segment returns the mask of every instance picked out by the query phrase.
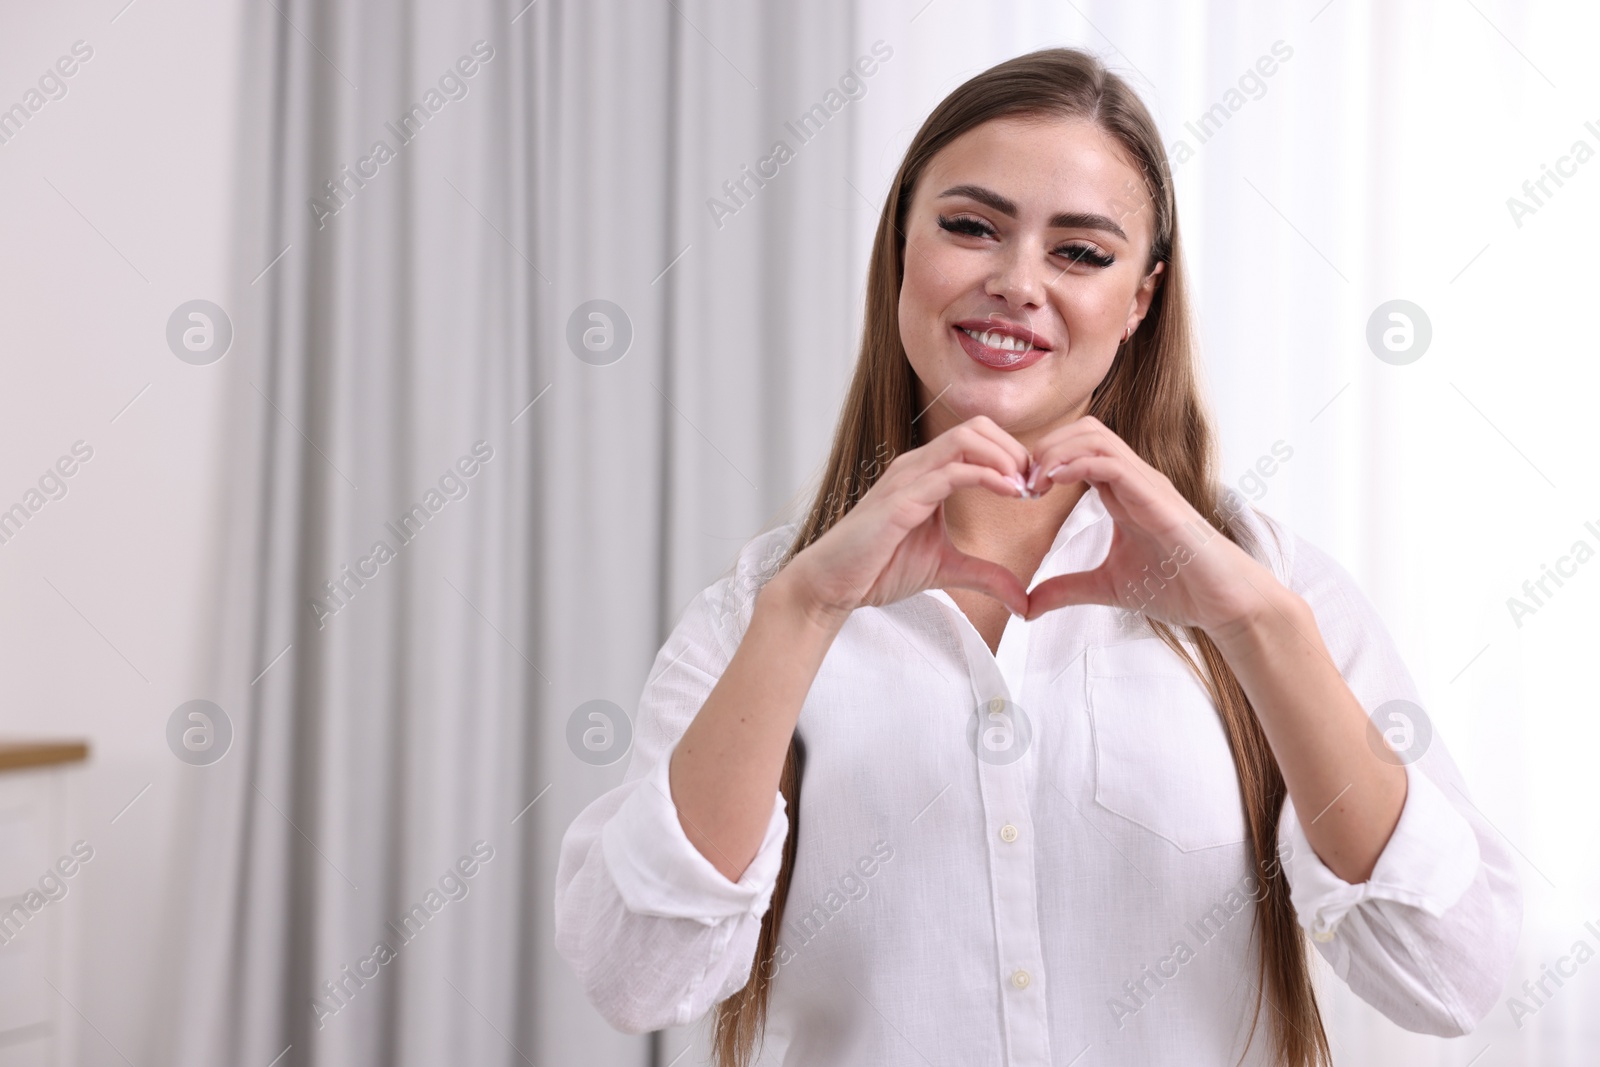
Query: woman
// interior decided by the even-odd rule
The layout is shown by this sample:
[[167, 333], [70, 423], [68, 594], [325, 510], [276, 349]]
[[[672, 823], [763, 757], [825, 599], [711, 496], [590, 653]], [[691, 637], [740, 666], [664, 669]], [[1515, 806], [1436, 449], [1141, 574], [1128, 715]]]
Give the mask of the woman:
[[1172, 183], [1157, 129], [1137, 95], [1086, 53], [1055, 48], [1010, 60], [968, 81], [941, 103], [913, 139], [884, 207], [872, 251], [862, 352], [820, 489], [805, 519], [758, 535], [729, 574], [695, 599], [662, 649], [642, 697], [626, 782], [589, 805], [564, 837], [557, 879], [556, 942], [607, 1019], [631, 1032], [693, 1022], [714, 1009], [718, 1064], [807, 1064], [1322, 1064], [1330, 1062], [1302, 927], [1339, 979], [1405, 1029], [1448, 1036], [1469, 1032], [1497, 1000], [1520, 929], [1520, 890], [1505, 848], [1471, 804], [1441, 740], [1396, 749], [1374, 728], [1368, 712], [1419, 711], [1415, 687], [1379, 617], [1342, 567], [1220, 487], [1197, 381]]

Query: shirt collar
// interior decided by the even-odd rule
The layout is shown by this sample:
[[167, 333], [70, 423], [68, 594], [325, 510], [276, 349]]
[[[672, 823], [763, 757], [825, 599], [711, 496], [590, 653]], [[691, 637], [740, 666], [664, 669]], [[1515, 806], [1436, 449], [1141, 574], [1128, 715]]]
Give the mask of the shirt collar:
[[1048, 565], [1054, 556], [1078, 533], [1109, 517], [1097, 487], [1091, 485], [1075, 505], [1061, 525], [1053, 542], [1040, 564], [1041, 571]]
[[[1097, 488], [1091, 485], [1074, 506], [1059, 528], [1051, 546], [1042, 559], [1034, 577], [1038, 582], [1053, 575], [1052, 562], [1062, 548], [1078, 534], [1096, 525], [1109, 516]], [[943, 589], [931, 588], [922, 591], [922, 595], [929, 595], [956, 610], [961, 610]]]

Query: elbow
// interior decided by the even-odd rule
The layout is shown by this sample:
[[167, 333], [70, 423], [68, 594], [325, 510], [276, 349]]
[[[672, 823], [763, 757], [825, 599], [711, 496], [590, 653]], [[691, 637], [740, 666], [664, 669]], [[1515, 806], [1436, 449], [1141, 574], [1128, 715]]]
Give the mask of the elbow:
[[[1466, 972], [1468, 979], [1458, 984], [1457, 998], [1460, 1029], [1446, 1036], [1462, 1036], [1475, 1030], [1499, 1002], [1511, 980], [1522, 931], [1524, 908], [1521, 882], [1513, 868], [1489, 871], [1489, 882], [1492, 888], [1488, 910], [1489, 918], [1480, 949], [1472, 957], [1476, 966]], [[1509, 999], [1506, 1006], [1516, 1019], [1516, 1005]]]
[[1497, 1003], [1502, 983], [1495, 981], [1486, 981], [1467, 988], [1455, 989], [1451, 1006], [1438, 1005], [1422, 1016], [1421, 1025], [1406, 1028], [1415, 1032], [1448, 1039], [1467, 1036], [1475, 1032]]
[[1464, 1001], [1462, 1006], [1463, 1010], [1456, 1020], [1457, 1025], [1448, 1033], [1441, 1035], [1447, 1037], [1465, 1036], [1475, 1031], [1495, 1006], [1498, 1000], [1499, 988], [1491, 987], [1486, 990], [1486, 995], [1474, 1000]]
[[626, 975], [598, 960], [586, 960], [570, 940], [564, 941], [562, 932], [558, 930], [556, 941], [558, 951], [566, 960], [588, 1002], [613, 1029], [626, 1034], [643, 1034], [672, 1025], [673, 1019], [663, 1017], [662, 1011], [629, 985]]
[[1458, 1001], [1455, 1010], [1438, 1008], [1423, 1015], [1418, 1025], [1403, 1027], [1416, 1033], [1448, 1039], [1466, 1036], [1474, 1032], [1493, 1003], [1480, 1006], [1470, 1002]]
[[[1493, 922], [1480, 943], [1470, 949], [1464, 946], [1458, 952], [1453, 969], [1459, 977], [1448, 984], [1449, 1003], [1438, 1005], [1427, 1017], [1428, 1026], [1417, 1031], [1445, 1038], [1466, 1036], [1474, 1032], [1498, 1005], [1510, 982], [1521, 932], [1522, 910], [1519, 888], [1514, 881], [1502, 886], [1492, 909]], [[1517, 1016], [1517, 1002], [1515, 995], [1505, 1002], [1514, 1020]]]
[[[1520, 883], [1514, 873], [1509, 873], [1500, 884], [1493, 908], [1493, 926], [1477, 959], [1478, 967], [1470, 973], [1470, 980], [1461, 984], [1457, 995], [1459, 1029], [1445, 1036], [1463, 1036], [1475, 1030], [1498, 1004], [1511, 981], [1523, 922], [1523, 906]], [[1517, 1019], [1517, 1006], [1512, 998], [1505, 1002], [1513, 1018]]]
[[1466, 1036], [1474, 1032], [1494, 1006], [1499, 994], [1499, 984], [1471, 982], [1465, 983], [1456, 982], [1442, 988], [1416, 989], [1405, 1007], [1399, 1010], [1383, 1009], [1384, 1014], [1399, 1027], [1409, 1032], [1448, 1039]]
[[681, 1018], [676, 1004], [662, 1002], [648, 991], [637, 988], [627, 974], [619, 974], [615, 971], [591, 970], [577, 974], [587, 1000], [613, 1029], [625, 1034], [640, 1035], [667, 1028], [689, 1020]]
[[662, 1002], [658, 992], [644, 987], [645, 977], [655, 973], [653, 969], [639, 966], [618, 942], [618, 930], [591, 929], [594, 918], [577, 909], [570, 913], [561, 907], [558, 899], [554, 932], [555, 947], [577, 980], [586, 1000], [613, 1029], [626, 1034], [644, 1034], [686, 1022], [676, 1004]]
[[602, 1017], [615, 1029], [625, 1034], [640, 1035], [667, 1028], [676, 1024], [676, 1017], [668, 1017], [630, 1010], [638, 1005], [622, 1005], [620, 1011], [615, 1003], [606, 1010], [601, 1010]]

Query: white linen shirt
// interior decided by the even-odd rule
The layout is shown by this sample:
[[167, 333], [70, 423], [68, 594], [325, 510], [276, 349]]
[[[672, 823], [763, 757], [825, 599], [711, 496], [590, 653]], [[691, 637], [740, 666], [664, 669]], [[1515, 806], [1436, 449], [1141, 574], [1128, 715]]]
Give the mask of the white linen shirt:
[[[1133, 614], [1102, 606], [1065, 606], [1030, 622], [1009, 618], [995, 655], [946, 592], [933, 589], [884, 607], [856, 609], [836, 636], [805, 699], [797, 729], [806, 749], [796, 856], [758, 1065], [1027, 1065], [1232, 1067], [1243, 1051], [1255, 1000], [1254, 878], [1237, 776], [1217, 708], [1193, 672]], [[669, 793], [667, 758], [729, 661], [749, 621], [754, 597], [799, 529], [793, 522], [758, 535], [741, 550], [736, 567], [692, 601], [657, 656], [638, 707], [625, 782], [589, 803], [563, 836], [556, 880], [555, 941], [603, 1017], [624, 1032], [696, 1022], [750, 979], [761, 918], [769, 905], [790, 823], [778, 792], [760, 852], [734, 884], [687, 840]], [[1357, 995], [1405, 1029], [1450, 1037], [1470, 1031], [1498, 999], [1521, 929], [1521, 890], [1508, 850], [1466, 794], [1460, 773], [1437, 733], [1407, 766], [1408, 793], [1398, 824], [1366, 883], [1346, 884], [1314, 854], [1291, 800], [1282, 814], [1277, 848], [1300, 920], [1322, 956]], [[1347, 572], [1329, 556], [1253, 508], [1242, 509], [1264, 563], [1310, 605], [1335, 663], [1368, 713], [1391, 699], [1422, 701], [1383, 623]], [[1097, 566], [1108, 552], [1113, 523], [1092, 487], [1069, 514], [1032, 581]], [[1264, 1006], [1245, 1064], [1267, 1064], [1272, 1008]]]

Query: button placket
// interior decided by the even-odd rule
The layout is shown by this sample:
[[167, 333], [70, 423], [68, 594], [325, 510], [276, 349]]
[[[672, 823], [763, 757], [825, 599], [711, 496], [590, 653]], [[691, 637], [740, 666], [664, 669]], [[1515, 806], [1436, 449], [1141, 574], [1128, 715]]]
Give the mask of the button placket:
[[980, 790], [989, 824], [1004, 820], [999, 832], [984, 837], [989, 855], [994, 906], [998, 973], [1008, 986], [1002, 1001], [1012, 1064], [1045, 1065], [1050, 1063], [1042, 954], [1029, 801], [1029, 786], [1035, 776], [1035, 748], [1031, 747], [1011, 763], [978, 762]]
[[[1035, 746], [1033, 742], [1011, 762], [992, 762], [972, 755], [977, 766], [984, 825], [1003, 827], [999, 833], [984, 835], [989, 860], [997, 952], [996, 977], [1002, 984], [1001, 1008], [1006, 1031], [1007, 1063], [1016, 1067], [1048, 1067], [1051, 1063], [1031, 819], [1030, 790], [1036, 776]], [[998, 657], [992, 654], [963, 612], [941, 591], [932, 591], [960, 617], [957, 624], [971, 680], [973, 714], [998, 699], [1003, 709], [1023, 678], [1029, 634], [1024, 623], [1012, 618], [1002, 635]], [[1005, 827], [1011, 830], [1010, 840], [1003, 840]]]

